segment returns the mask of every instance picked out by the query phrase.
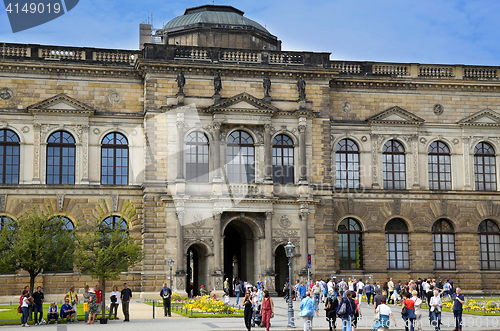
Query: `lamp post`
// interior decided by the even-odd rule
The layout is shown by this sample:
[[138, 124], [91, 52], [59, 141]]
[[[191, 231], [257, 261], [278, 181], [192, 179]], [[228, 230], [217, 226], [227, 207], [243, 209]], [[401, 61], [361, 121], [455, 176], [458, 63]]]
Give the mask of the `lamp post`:
[[172, 272], [174, 264], [174, 260], [172, 259], [171, 258], [168, 262], [168, 263], [170, 267], [170, 288], [172, 291]]
[[290, 239], [287, 244], [284, 248], [285, 248], [285, 252], [287, 257], [288, 257], [289, 277], [289, 283], [288, 304], [288, 325], [286, 326], [290, 327], [295, 328], [294, 321], [293, 301], [292, 300], [292, 259], [295, 253], [295, 246], [291, 243]]

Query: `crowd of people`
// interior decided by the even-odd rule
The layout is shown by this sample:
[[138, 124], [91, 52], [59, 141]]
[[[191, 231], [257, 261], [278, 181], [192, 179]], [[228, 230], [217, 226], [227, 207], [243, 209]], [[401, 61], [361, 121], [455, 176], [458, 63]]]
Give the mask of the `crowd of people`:
[[[423, 279], [411, 280], [405, 284], [400, 280], [395, 283], [391, 277], [388, 282], [371, 284], [368, 280], [364, 283], [361, 279], [350, 279], [342, 279], [336, 283], [333, 278], [326, 281], [321, 279], [316, 282], [296, 282], [292, 289], [292, 300], [301, 300], [301, 316], [309, 316], [304, 321], [304, 331], [311, 330], [313, 312], [318, 311], [317, 307], [320, 302], [324, 303], [330, 331], [335, 330], [337, 326], [337, 319], [340, 319], [342, 331], [355, 331], [358, 319], [362, 316], [361, 310], [362, 298], [366, 297], [367, 307], [373, 305], [373, 310], [375, 314], [374, 330], [385, 330], [389, 329], [391, 319], [396, 327], [396, 320], [389, 305], [401, 305], [401, 316], [405, 323], [405, 331], [422, 330], [422, 303], [427, 302], [430, 325], [434, 327], [436, 331], [440, 330], [441, 325], [442, 297], [454, 300], [451, 309], [454, 315], [455, 327], [454, 331], [462, 330], [462, 313], [465, 300], [460, 288], [456, 288], [452, 279]], [[287, 300], [291, 284], [287, 281], [283, 289]], [[307, 309], [303, 310], [306, 305], [307, 301]]]
[[[51, 302], [47, 314], [47, 321], [43, 317], [43, 312], [44, 294], [40, 285], [37, 287], [36, 291], [31, 294], [27, 285], [24, 289], [20, 298], [20, 305], [17, 311], [21, 314], [21, 325], [24, 327], [29, 327], [28, 320], [31, 305], [33, 308], [35, 325], [46, 324], [50, 324], [54, 320], [54, 324], [58, 324], [59, 318], [68, 324], [75, 323], [79, 323], [78, 318], [78, 304], [80, 300], [79, 296], [73, 285], [64, 297], [64, 303], [59, 307], [55, 302]], [[83, 309], [85, 316], [84, 320], [86, 324], [94, 324], [96, 317], [101, 311], [102, 291], [98, 283], [94, 288], [90, 288], [89, 285], [85, 285], [82, 295], [83, 299]], [[125, 322], [129, 321], [129, 303], [132, 296], [132, 292], [128, 287], [127, 283], [124, 283], [124, 287], [120, 292], [115, 284], [110, 294], [110, 306], [108, 319], [112, 320], [113, 315], [115, 320], [117, 319], [117, 309], [121, 303]]]

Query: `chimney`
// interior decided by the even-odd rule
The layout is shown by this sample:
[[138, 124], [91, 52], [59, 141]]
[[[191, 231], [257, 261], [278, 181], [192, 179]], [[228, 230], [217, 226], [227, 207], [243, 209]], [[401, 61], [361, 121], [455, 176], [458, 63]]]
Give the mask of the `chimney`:
[[152, 24], [140, 24], [140, 38], [139, 43], [140, 43], [139, 48], [141, 51], [144, 47], [144, 44], [147, 43], [152, 43]]

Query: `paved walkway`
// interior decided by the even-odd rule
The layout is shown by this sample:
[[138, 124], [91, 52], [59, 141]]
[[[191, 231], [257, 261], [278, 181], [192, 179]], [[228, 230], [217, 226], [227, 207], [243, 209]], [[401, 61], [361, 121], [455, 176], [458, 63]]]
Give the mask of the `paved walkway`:
[[[119, 321], [110, 321], [105, 325], [96, 324], [92, 325], [86, 325], [82, 322], [68, 325], [64, 324], [43, 326], [30, 326], [36, 330], [41, 329], [48, 331], [82, 331], [92, 329], [96, 329], [108, 331], [115, 331], [176, 330], [188, 331], [225, 330], [245, 330], [243, 318], [189, 318], [175, 314], [169, 318], [163, 316], [163, 308], [159, 307], [155, 308], [156, 319], [152, 319], [153, 307], [134, 300], [130, 305], [130, 323], [123, 323], [123, 316], [119, 307]], [[489, 317], [473, 315], [464, 315], [464, 331], [471, 330], [500, 330], [500, 317]], [[275, 306], [275, 318], [271, 319], [271, 331], [287, 330], [287, 312], [288, 306], [282, 298], [274, 298]], [[358, 330], [371, 330], [373, 325], [373, 307], [363, 303], [361, 309], [363, 315], [358, 324]], [[328, 323], [325, 318], [324, 304], [320, 303], [320, 317], [313, 318], [313, 330], [328, 330]], [[397, 322], [397, 327], [393, 327], [391, 319], [391, 330], [403, 330], [404, 326], [400, 313], [402, 307], [390, 305]], [[441, 330], [454, 330], [452, 313], [443, 312], [442, 320], [443, 324]], [[300, 304], [297, 300], [294, 304], [296, 330], [303, 330], [303, 319], [298, 316]], [[429, 326], [427, 310], [423, 312], [422, 321], [424, 330], [435, 330]], [[2, 326], [2, 329], [22, 328], [20, 326]], [[264, 330], [263, 328], [257, 327], [253, 330]], [[340, 322], [338, 318], [337, 323], [339, 331]], [[234, 303], [234, 297], [231, 302]]]

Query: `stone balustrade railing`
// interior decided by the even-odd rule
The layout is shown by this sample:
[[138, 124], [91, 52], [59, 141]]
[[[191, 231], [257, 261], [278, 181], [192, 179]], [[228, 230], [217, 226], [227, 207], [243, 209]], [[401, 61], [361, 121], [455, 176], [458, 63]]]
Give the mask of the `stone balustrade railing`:
[[126, 65], [133, 65], [139, 59], [177, 61], [194, 61], [232, 63], [239, 63], [247, 65], [295, 66], [312, 67], [320, 67], [340, 76], [382, 76], [400, 78], [482, 80], [499, 80], [498, 73], [500, 67], [452, 65], [440, 65], [397, 63], [386, 63], [343, 61], [334, 61], [329, 59], [330, 53], [293, 52], [212, 48], [157, 44], [146, 44], [143, 50], [120, 50], [55, 46], [48, 46], [29, 44], [0, 43], [0, 59], [23, 59], [57, 61], [110, 63]]
[[31, 48], [20, 45], [4, 44], [0, 44], [0, 57], [30, 57], [31, 55]]
[[229, 184], [228, 188], [229, 192], [227, 192], [233, 196], [240, 196], [255, 195], [259, 194], [259, 185], [255, 184]]
[[225, 51], [221, 52], [221, 58], [220, 60], [224, 62], [233, 62], [256, 63], [261, 62], [261, 58], [260, 53], [256, 52], [233, 51], [232, 51]]
[[75, 51], [71, 49], [69, 50], [60, 49], [46, 48], [38, 48], [38, 54], [39, 58], [45, 59], [58, 60], [62, 59], [65, 60], [69, 59], [70, 60], [85, 60], [86, 54], [80, 50]]

